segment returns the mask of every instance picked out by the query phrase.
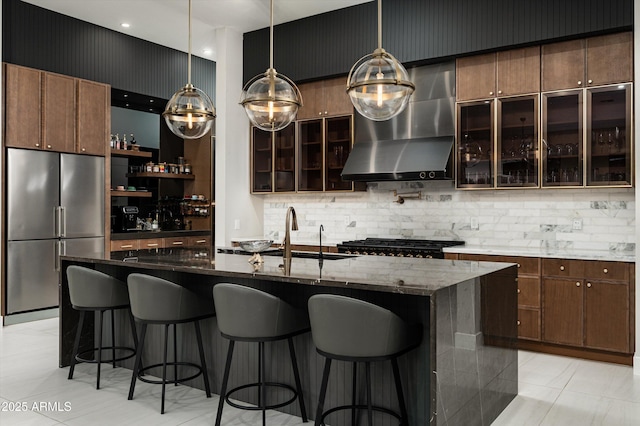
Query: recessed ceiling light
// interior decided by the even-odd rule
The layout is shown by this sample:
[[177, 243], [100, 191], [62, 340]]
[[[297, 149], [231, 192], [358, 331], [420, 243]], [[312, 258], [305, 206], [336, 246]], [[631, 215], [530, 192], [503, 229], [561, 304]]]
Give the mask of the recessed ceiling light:
[[204, 48], [202, 51], [204, 55], [209, 56], [212, 54], [212, 50], [209, 48]]
[[130, 26], [130, 24], [125, 22], [124, 22], [120, 24], [121, 26], [121, 27], [125, 28], [129, 28]]

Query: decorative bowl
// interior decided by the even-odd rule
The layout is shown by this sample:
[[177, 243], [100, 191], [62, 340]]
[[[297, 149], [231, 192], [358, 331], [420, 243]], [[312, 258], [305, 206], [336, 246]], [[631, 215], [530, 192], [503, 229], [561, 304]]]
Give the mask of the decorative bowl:
[[269, 248], [273, 242], [273, 240], [262, 239], [260, 240], [247, 240], [238, 242], [239, 246], [245, 251], [250, 252], [255, 254], [248, 260], [249, 263], [256, 264], [262, 264], [264, 261], [260, 253], [261, 252]]

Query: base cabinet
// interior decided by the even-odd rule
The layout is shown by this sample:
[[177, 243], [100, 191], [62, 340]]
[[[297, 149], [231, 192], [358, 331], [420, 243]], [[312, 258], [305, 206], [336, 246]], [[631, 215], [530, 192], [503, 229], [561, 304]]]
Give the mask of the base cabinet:
[[550, 278], [543, 281], [544, 317], [544, 330], [543, 337], [546, 342], [565, 344], [576, 346], [582, 346], [583, 340], [583, 310], [584, 304], [582, 284], [580, 280], [562, 279], [552, 279]]

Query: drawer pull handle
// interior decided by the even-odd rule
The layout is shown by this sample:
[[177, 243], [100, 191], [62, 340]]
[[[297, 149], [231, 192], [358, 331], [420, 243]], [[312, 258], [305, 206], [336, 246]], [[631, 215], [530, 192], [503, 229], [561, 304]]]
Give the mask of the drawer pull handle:
[[576, 287], [580, 287], [581, 283], [580, 282], [576, 282]]
[[604, 268], [603, 271], [606, 275], [608, 273], [608, 269], [606, 268]]
[[40, 147], [40, 145], [41, 144], [37, 143], [36, 142], [35, 147]]
[[176, 241], [172, 242], [172, 245], [183, 245], [183, 242], [181, 241]]
[[565, 269], [564, 265], [561, 265], [560, 268], [561, 271], [564, 271]]
[[517, 293], [520, 294], [521, 292], [521, 290], [519, 289], [517, 289]]
[[519, 319], [517, 322], [518, 327], [519, 326], [521, 325], [521, 321]]
[[587, 284], [588, 289], [589, 288], [593, 287], [592, 286], [592, 285], [589, 281]]
[[149, 243], [148, 242], [147, 247], [155, 247], [159, 245], [158, 243]]
[[519, 263], [517, 263], [517, 268], [521, 268], [521, 264]]
[[206, 243], [206, 240], [197, 240], [196, 243], [201, 244]]
[[121, 245], [121, 248], [131, 248], [134, 246], [131, 244], [127, 244], [125, 245]]

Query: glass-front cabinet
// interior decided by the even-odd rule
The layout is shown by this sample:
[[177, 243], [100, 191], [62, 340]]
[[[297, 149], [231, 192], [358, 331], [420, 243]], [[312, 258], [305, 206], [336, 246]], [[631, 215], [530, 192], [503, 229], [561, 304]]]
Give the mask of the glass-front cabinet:
[[493, 187], [494, 177], [492, 157], [494, 136], [493, 127], [493, 101], [482, 101], [478, 102], [458, 103], [458, 115], [456, 161], [456, 182], [458, 188], [477, 189]]
[[586, 178], [587, 186], [632, 186], [632, 181], [631, 107], [632, 87], [630, 83], [589, 89], [586, 91], [587, 103], [587, 115], [589, 119], [587, 126], [587, 169]]
[[352, 190], [352, 185], [351, 181], [342, 181], [341, 174], [352, 147], [352, 130], [353, 116], [327, 118], [325, 122], [326, 126], [326, 133], [325, 156], [326, 163], [325, 172], [325, 191], [340, 190]]
[[583, 91], [579, 90], [547, 93], [542, 95], [542, 187], [582, 186], [584, 182], [584, 147], [583, 138], [584, 129], [583, 120]]
[[295, 192], [295, 125], [291, 124], [283, 130], [273, 133], [252, 126], [251, 145], [252, 154], [251, 159], [251, 187], [253, 193], [288, 192]]
[[299, 178], [298, 185], [298, 190], [303, 191], [323, 191], [323, 119], [299, 121], [298, 174]]
[[538, 147], [538, 95], [530, 96], [498, 99], [498, 124], [497, 147], [496, 153], [497, 157], [497, 187], [538, 187], [539, 183], [538, 170], [539, 172]]

